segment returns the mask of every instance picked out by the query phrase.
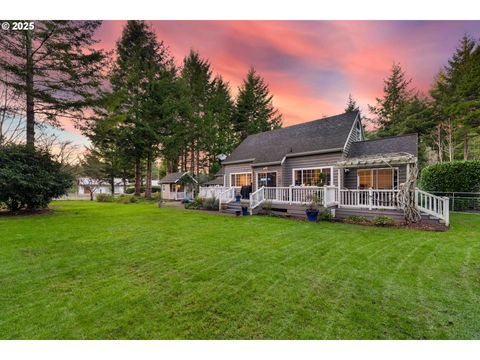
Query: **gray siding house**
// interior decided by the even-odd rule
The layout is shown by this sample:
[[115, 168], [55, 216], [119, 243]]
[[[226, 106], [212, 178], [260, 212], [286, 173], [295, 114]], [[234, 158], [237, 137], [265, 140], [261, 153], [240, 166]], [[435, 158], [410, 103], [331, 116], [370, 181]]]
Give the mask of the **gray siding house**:
[[223, 167], [221, 174], [216, 180], [217, 190], [210, 189], [208, 194], [219, 198], [221, 207], [234, 209], [239, 206], [236, 202], [242, 186], [252, 185], [252, 192], [249, 197], [251, 213], [269, 200], [275, 209], [294, 215], [304, 214], [305, 206], [315, 198], [319, 199], [324, 207], [334, 209], [338, 217], [356, 214], [372, 217], [379, 214], [387, 214], [400, 219], [406, 207], [404, 198], [408, 188], [408, 193], [422, 213], [448, 224], [448, 200], [423, 192], [415, 187], [418, 140], [417, 134], [405, 135], [365, 141], [363, 124], [359, 112], [350, 112], [304, 123], [248, 136], [222, 163]]
[[[240, 187], [251, 183], [254, 191], [262, 186], [273, 187], [302, 186], [333, 186], [350, 189], [394, 189], [405, 180], [408, 164], [416, 163], [417, 151], [417, 134], [374, 140], [365, 140], [362, 122], [358, 112], [352, 112], [252, 135], [246, 138], [223, 163], [226, 187]], [[378, 165], [365, 163], [347, 167], [338, 165], [347, 160], [362, 157], [376, 157], [384, 155], [385, 161]], [[389, 161], [388, 156], [394, 154], [409, 154], [400, 160]]]

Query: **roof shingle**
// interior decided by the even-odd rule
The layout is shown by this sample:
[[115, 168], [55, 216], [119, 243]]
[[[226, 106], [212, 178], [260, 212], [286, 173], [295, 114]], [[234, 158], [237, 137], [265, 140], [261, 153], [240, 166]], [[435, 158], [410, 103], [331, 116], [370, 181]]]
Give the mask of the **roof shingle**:
[[227, 164], [231, 162], [250, 161], [255, 164], [275, 162], [279, 162], [289, 153], [299, 153], [315, 151], [323, 151], [339, 149], [343, 148], [345, 144], [358, 112], [352, 112], [329, 117], [308, 122], [248, 136], [232, 153], [223, 163]]

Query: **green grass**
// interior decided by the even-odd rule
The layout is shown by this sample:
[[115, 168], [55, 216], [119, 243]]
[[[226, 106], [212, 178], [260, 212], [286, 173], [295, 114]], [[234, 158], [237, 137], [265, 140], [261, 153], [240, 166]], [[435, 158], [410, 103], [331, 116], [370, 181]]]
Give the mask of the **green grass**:
[[452, 214], [452, 230], [444, 233], [367, 227], [330, 223], [315, 224], [268, 217], [231, 217], [139, 204], [128, 205], [84, 202], [56, 202], [55, 214], [0, 219], [0, 339], [168, 339], [172, 338], [209, 339], [399, 339], [480, 338], [480, 216]]

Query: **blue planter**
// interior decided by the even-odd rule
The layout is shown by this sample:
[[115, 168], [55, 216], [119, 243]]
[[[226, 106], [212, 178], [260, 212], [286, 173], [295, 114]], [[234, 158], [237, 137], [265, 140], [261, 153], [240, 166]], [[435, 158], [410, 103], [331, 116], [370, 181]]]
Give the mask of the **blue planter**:
[[235, 198], [236, 202], [240, 202], [241, 200], [241, 195], [235, 195]]
[[248, 216], [249, 214], [248, 207], [242, 207], [242, 215], [244, 216]]
[[307, 208], [306, 213], [307, 217], [307, 221], [313, 222], [317, 222], [318, 218], [319, 210], [308, 210]]

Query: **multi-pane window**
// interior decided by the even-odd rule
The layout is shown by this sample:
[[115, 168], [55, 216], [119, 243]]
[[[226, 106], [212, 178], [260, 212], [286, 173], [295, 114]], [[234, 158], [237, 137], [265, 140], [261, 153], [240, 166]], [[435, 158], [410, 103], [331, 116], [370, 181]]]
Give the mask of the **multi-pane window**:
[[252, 174], [250, 173], [238, 173], [236, 174], [231, 174], [231, 186], [234, 187], [239, 187], [249, 185], [252, 183]]
[[294, 182], [295, 186], [316, 186], [331, 185], [331, 168], [316, 168], [314, 169], [302, 169], [294, 170]]
[[362, 169], [357, 171], [358, 185], [358, 189], [394, 189], [398, 187], [398, 169], [388, 168], [390, 169]]
[[258, 178], [257, 180], [258, 182], [258, 186], [259, 188], [263, 186], [268, 187], [276, 187], [277, 185], [276, 177], [277, 173], [275, 172], [263, 172], [257, 174]]

